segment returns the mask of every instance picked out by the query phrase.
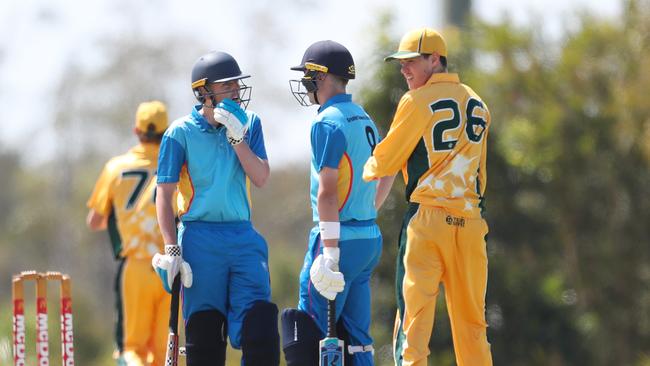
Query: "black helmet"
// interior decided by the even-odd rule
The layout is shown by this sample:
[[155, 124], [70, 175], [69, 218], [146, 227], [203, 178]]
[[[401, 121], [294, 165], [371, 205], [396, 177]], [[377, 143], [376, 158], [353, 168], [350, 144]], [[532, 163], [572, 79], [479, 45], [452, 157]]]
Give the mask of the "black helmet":
[[292, 67], [291, 70], [304, 72], [310, 70], [328, 73], [350, 80], [355, 78], [355, 67], [353, 57], [346, 47], [336, 42], [329, 40], [323, 40], [315, 43], [308, 47], [304, 54], [300, 65]]
[[[208, 97], [214, 98], [214, 94], [209, 92], [206, 86], [211, 83], [224, 82], [235, 80], [239, 80], [250, 77], [250, 75], [242, 73], [237, 62], [234, 57], [227, 53], [219, 51], [213, 51], [200, 57], [195, 63], [193, 67], [191, 76], [192, 80], [192, 89], [196, 97], [201, 103], [205, 103], [205, 98]], [[239, 97], [239, 101], [245, 108], [250, 100], [250, 95], [251, 87], [247, 86], [240, 80]], [[203, 87], [203, 94], [199, 91]], [[213, 99], [213, 105], [217, 104]]]
[[308, 47], [304, 54], [300, 65], [291, 67], [291, 70], [304, 72], [304, 76], [299, 80], [290, 80], [290, 90], [298, 102], [304, 106], [309, 106], [311, 103], [308, 98], [309, 93], [313, 93], [316, 103], [319, 103], [316, 94], [317, 88], [315, 76], [319, 73], [327, 73], [335, 75], [346, 80], [355, 79], [355, 67], [353, 58], [349, 51], [342, 45], [336, 42], [329, 40], [324, 40], [315, 43]]

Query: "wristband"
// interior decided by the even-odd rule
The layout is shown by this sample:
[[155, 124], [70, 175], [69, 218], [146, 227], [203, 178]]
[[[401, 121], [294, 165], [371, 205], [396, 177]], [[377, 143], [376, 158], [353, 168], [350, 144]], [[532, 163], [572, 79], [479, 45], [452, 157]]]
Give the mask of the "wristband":
[[319, 228], [322, 241], [323, 240], [336, 239], [340, 239], [340, 222], [324, 222], [319, 222]]
[[227, 135], [227, 139], [229, 143], [233, 146], [235, 146], [239, 144], [244, 140], [244, 136], [243, 135], [240, 139], [236, 139], [232, 137], [228, 134]]
[[165, 254], [171, 256], [181, 256], [181, 251], [180, 247], [176, 244], [166, 244], [165, 247]]

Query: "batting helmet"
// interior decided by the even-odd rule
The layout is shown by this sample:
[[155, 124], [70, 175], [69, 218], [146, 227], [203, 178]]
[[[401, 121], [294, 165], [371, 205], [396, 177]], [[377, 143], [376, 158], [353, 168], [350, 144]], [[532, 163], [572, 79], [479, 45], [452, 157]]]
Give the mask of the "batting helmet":
[[336, 42], [329, 40], [325, 40], [314, 43], [308, 47], [304, 54], [300, 65], [291, 67], [291, 70], [304, 72], [304, 76], [299, 80], [290, 80], [290, 88], [292, 93], [298, 102], [304, 106], [308, 106], [312, 104], [307, 97], [309, 93], [313, 93], [317, 103], [316, 91], [318, 90], [315, 77], [319, 73], [328, 73], [339, 77], [348, 80], [355, 78], [355, 67], [353, 57], [346, 47]]
[[355, 67], [352, 55], [344, 46], [336, 42], [329, 40], [323, 40], [315, 43], [308, 47], [304, 54], [300, 65], [292, 67], [291, 70], [298, 71], [318, 71], [332, 74], [348, 80], [355, 78]]
[[192, 80], [192, 89], [196, 98], [203, 104], [206, 97], [212, 98], [213, 105], [217, 104], [214, 99], [215, 94], [208, 89], [207, 85], [213, 83], [225, 82], [233, 80], [239, 80], [239, 98], [238, 102], [245, 108], [250, 100], [251, 87], [244, 84], [242, 79], [250, 77], [250, 75], [242, 73], [236, 60], [229, 53], [218, 51], [213, 51], [200, 57], [195, 63], [193, 67], [191, 76]]

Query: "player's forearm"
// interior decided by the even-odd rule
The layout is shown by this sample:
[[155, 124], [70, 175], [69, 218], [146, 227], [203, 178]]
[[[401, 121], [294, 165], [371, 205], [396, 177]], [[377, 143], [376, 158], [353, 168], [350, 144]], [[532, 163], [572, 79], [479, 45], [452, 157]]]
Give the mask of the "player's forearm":
[[[337, 182], [338, 182], [338, 169], [327, 167], [323, 167], [319, 174], [319, 187], [317, 195], [317, 209], [319, 216], [320, 223], [327, 222], [339, 222], [339, 208]], [[336, 235], [337, 239], [322, 240], [324, 245], [330, 247], [338, 247], [338, 235]]]
[[338, 208], [338, 198], [336, 192], [332, 192], [334, 193], [320, 191], [317, 198], [317, 208], [320, 220], [321, 221], [339, 221]]
[[[320, 222], [339, 222], [338, 205], [338, 196], [336, 191], [328, 191], [320, 190], [317, 197], [317, 208]], [[330, 239], [328, 240], [323, 240], [324, 246], [331, 247], [338, 247], [338, 239]]]
[[260, 159], [250, 148], [245, 142], [241, 142], [233, 147], [246, 174], [255, 186], [260, 187], [264, 186], [270, 174], [270, 168], [267, 160]]
[[161, 212], [158, 216], [158, 220], [160, 227], [161, 232], [165, 244], [176, 244], [177, 240], [176, 229], [174, 216], [171, 209], [168, 213], [165, 209], [165, 212]]
[[86, 221], [88, 228], [94, 231], [99, 231], [107, 229], [107, 217], [98, 213], [93, 209], [91, 209], [88, 214]]
[[378, 211], [381, 207], [390, 193], [396, 175], [392, 175], [390, 176], [386, 176], [381, 178], [378, 182], [377, 186], [377, 190], [375, 202], [375, 206]]
[[176, 244], [177, 242], [175, 219], [175, 215], [172, 202], [173, 191], [168, 193], [166, 189], [162, 189], [160, 184], [158, 187], [156, 198], [156, 209], [158, 222], [163, 238], [165, 244]]

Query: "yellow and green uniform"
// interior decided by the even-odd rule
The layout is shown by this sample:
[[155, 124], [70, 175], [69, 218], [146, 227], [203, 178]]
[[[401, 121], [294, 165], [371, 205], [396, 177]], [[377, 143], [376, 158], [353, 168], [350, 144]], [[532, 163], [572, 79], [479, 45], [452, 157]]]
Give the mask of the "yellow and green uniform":
[[167, 324], [169, 319], [170, 297], [164, 290], [151, 266], [151, 259], [155, 253], [163, 251], [163, 240], [158, 226], [154, 201], [159, 144], [139, 144], [131, 149], [125, 154], [110, 159], [106, 164], [86, 205], [108, 219], [108, 229], [116, 258], [120, 261], [115, 287], [117, 298], [118, 322], [116, 330], [117, 349], [126, 357], [138, 356], [145, 364], [149, 353], [153, 355], [153, 365], [163, 365], [166, 348]]
[[445, 295], [451, 323], [457, 364], [475, 366], [492, 365], [490, 347], [486, 337], [485, 294], [487, 283], [487, 261], [485, 237], [489, 228], [481, 216], [483, 196], [486, 184], [486, 143], [490, 120], [488, 108], [473, 90], [460, 82], [456, 74], [434, 73], [424, 86], [408, 92], [401, 99], [389, 131], [384, 140], [378, 144], [364, 168], [364, 179], [369, 180], [396, 174], [401, 169], [406, 185], [406, 198], [409, 204], [400, 235], [397, 269], [397, 286], [398, 308], [394, 338], [396, 365], [426, 366], [429, 342], [434, 318], [436, 299], [441, 281], [445, 289]]

